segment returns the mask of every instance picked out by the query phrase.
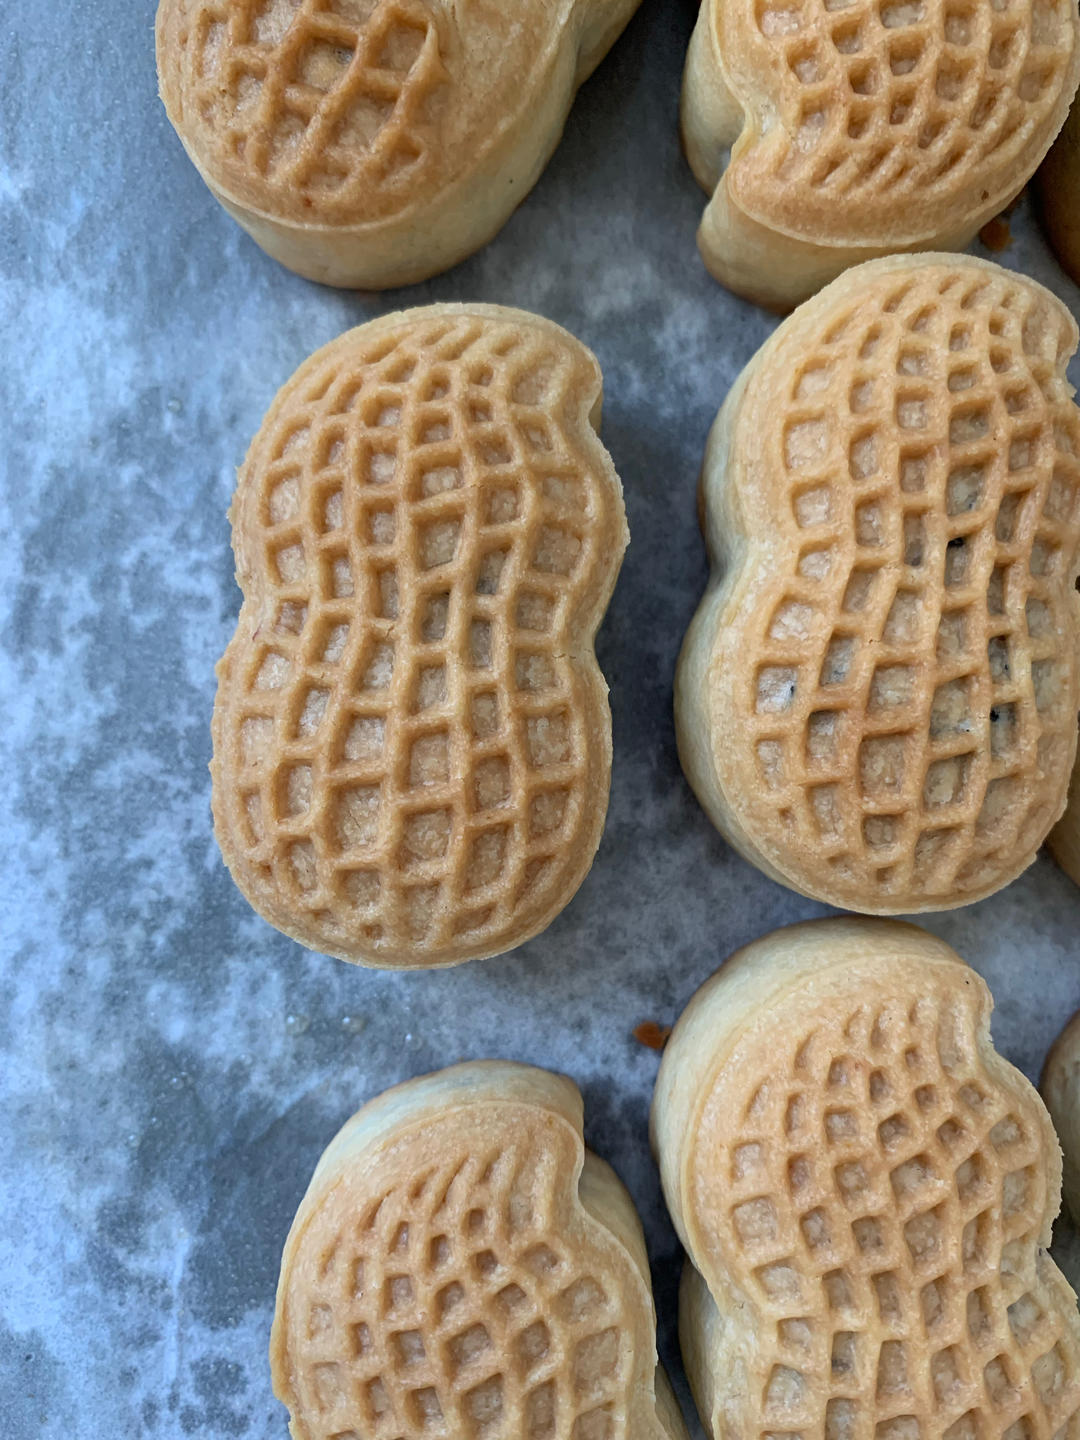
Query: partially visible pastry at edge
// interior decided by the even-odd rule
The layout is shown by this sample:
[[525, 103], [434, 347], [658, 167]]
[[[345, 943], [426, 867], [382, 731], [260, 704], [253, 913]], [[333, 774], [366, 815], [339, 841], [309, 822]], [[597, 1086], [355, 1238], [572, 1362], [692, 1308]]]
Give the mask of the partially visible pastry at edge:
[[866, 913], [908, 913], [967, 904], [1000, 888], [1026, 868], [1063, 810], [1077, 739], [1076, 713], [1080, 689], [1080, 415], [1064, 372], [1078, 329], [1061, 302], [1029, 279], [967, 257], [927, 256], [877, 260], [844, 275], [785, 321], [745, 369], [722, 407], [707, 443], [702, 482], [712, 575], [684, 642], [676, 673], [675, 718], [682, 766], [709, 816], [730, 842], [766, 874], [815, 899]]
[[1064, 126], [1037, 174], [1037, 184], [1045, 225], [1053, 247], [1061, 263], [1076, 283], [1080, 284], [1080, 99], [1073, 104]]
[[243, 463], [231, 514], [238, 580], [245, 596], [236, 631], [218, 668], [212, 771], [215, 829], [226, 861], [243, 894], [270, 923], [312, 948], [365, 964], [410, 967], [443, 965], [507, 950], [536, 934], [568, 903], [590, 867], [605, 823], [611, 764], [611, 724], [605, 683], [591, 647], [628, 542], [620, 482], [597, 435], [603, 382], [593, 354], [556, 324], [503, 307], [446, 304], [389, 315], [347, 333], [313, 355], [278, 393]]
[[557, 144], [576, 91], [613, 44], [640, 0], [513, 0], [255, 0], [160, 0], [157, 15], [157, 59], [160, 90], [169, 118], [211, 192], [266, 252], [304, 277], [334, 285], [376, 289], [416, 282], [449, 268], [491, 240], [535, 183]]
[[1075, 0], [846, 0], [703, 0], [687, 57], [681, 108], [682, 140], [695, 177], [711, 196], [697, 236], [704, 261], [717, 280], [756, 302], [784, 310], [805, 299], [851, 264], [896, 251], [962, 249], [1027, 183], [1063, 123], [1080, 75], [1080, 27]]
[[1041, 1077], [1040, 1088], [1062, 1147], [1063, 1159], [1063, 1189], [1065, 1201], [1075, 1224], [1080, 1225], [1080, 1010], [1067, 1023], [1049, 1051]]
[[1076, 884], [1080, 887], [1080, 752], [1078, 754], [1069, 789], [1068, 799], [1064, 813], [1051, 832], [1048, 843], [1052, 854], [1062, 868]]
[[1031, 1084], [993, 1049], [989, 1029], [991, 998], [983, 981], [940, 940], [904, 924], [849, 919], [806, 924], [775, 932], [736, 954], [692, 998], [666, 1047], [657, 1082], [651, 1125], [667, 1203], [688, 1256], [680, 1298], [680, 1336], [686, 1368], [704, 1426], [715, 1440], [775, 1440], [1042, 1440], [1074, 1435], [1080, 1425], [1080, 1324], [1075, 1296], [1046, 1250], [1061, 1194], [1061, 1156], [1047, 1112]]
[[346, 1124], [322, 1156], [293, 1223], [283, 1255], [270, 1352], [274, 1391], [290, 1411], [293, 1440], [416, 1440], [437, 1435], [462, 1440], [686, 1440], [685, 1427], [656, 1353], [655, 1320], [644, 1237], [632, 1200], [610, 1167], [583, 1147], [581, 1094], [567, 1078], [508, 1061], [463, 1064], [399, 1086], [366, 1105]]

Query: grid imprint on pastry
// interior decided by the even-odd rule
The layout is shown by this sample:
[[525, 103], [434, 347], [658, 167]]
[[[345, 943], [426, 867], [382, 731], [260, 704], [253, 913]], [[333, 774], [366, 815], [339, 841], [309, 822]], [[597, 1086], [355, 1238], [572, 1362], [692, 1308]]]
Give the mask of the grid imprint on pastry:
[[1075, 37], [1075, 6], [1068, 0], [762, 0], [747, 0], [755, 46], [784, 68], [776, 99], [784, 124], [744, 158], [754, 177], [743, 182], [768, 209], [811, 205], [817, 223], [880, 230], [883, 216], [893, 221], [907, 197], [922, 205], [968, 194], [975, 210], [993, 195], [1003, 203], [1034, 167], [1061, 120]]
[[187, 103], [223, 138], [229, 154], [257, 177], [349, 206], [370, 202], [371, 191], [426, 163], [428, 145], [426, 107], [445, 78], [432, 12], [421, 0], [197, 0], [191, 7], [188, 30]]
[[728, 1179], [722, 1235], [760, 1317], [759, 1391], [751, 1377], [752, 1429], [762, 1437], [796, 1434], [828, 1440], [1041, 1440], [1080, 1434], [1080, 1359], [1073, 1303], [1049, 1290], [1038, 1242], [1046, 1211], [1045, 1156], [1033, 1109], [991, 1079], [976, 1054], [969, 1015], [961, 1007], [930, 998], [858, 1010], [795, 1040], [788, 1061], [775, 1056], [775, 1074], [751, 1095], [734, 1138], [718, 1154], [719, 1173]]
[[290, 1361], [300, 1392], [311, 1398], [303, 1414], [314, 1440], [407, 1440], [420, 1435], [453, 1436], [468, 1440], [613, 1440], [626, 1434], [631, 1337], [620, 1308], [619, 1282], [565, 1245], [553, 1230], [553, 1168], [513, 1146], [429, 1169], [409, 1187], [399, 1185], [365, 1206], [354, 1230], [339, 1237], [319, 1263]]
[[283, 899], [294, 922], [323, 942], [359, 941], [369, 949], [437, 950], [458, 941], [483, 949], [543, 910], [566, 881], [566, 858], [589, 819], [582, 803], [592, 746], [573, 668], [573, 617], [611, 559], [598, 553], [608, 495], [563, 421], [576, 361], [543, 333], [469, 317], [416, 323], [331, 360], [285, 405], [249, 479], [261, 508], [260, 589], [271, 595], [270, 618], [244, 656], [227, 723], [239, 733], [242, 767], [226, 784], [239, 790], [243, 847], [257, 893]]
[[1024, 282], [935, 266], [913, 278], [891, 277], [825, 320], [794, 372], [770, 447], [784, 479], [777, 524], [794, 541], [795, 567], [760, 608], [740, 703], [760, 782], [755, 798], [770, 845], [783, 854], [806, 845], [839, 893], [886, 904], [975, 891], [998, 882], [1044, 838], [1066, 779], [1076, 711], [1075, 647], [1063, 640], [1075, 627], [1073, 585], [1080, 532], [1080, 416], [1056, 367], [1068, 338], [1060, 319]]

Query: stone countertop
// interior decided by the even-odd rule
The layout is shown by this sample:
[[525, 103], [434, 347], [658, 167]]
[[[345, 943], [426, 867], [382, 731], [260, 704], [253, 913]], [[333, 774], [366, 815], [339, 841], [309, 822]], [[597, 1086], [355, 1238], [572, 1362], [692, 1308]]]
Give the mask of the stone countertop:
[[[11, 8], [2, 22], [7, 73], [0, 95], [0, 287], [3, 508], [9, 555], [1, 573], [7, 881], [1, 901], [0, 1417], [5, 1437], [285, 1436], [285, 1413], [270, 1394], [266, 1349], [281, 1243], [321, 1148], [359, 1103], [394, 1082], [464, 1057], [509, 1056], [568, 1071], [584, 1087], [589, 1144], [616, 1165], [642, 1211], [654, 1269], [662, 1351], [686, 1402], [673, 1325], [679, 1256], [648, 1151], [646, 1118], [658, 1057], [631, 1037], [639, 1021], [671, 1022], [697, 985], [738, 944], [822, 909], [763, 878], [722, 843], [680, 777], [670, 717], [676, 650], [706, 577], [694, 496], [705, 432], [730, 383], [776, 323], [710, 281], [693, 244], [703, 199], [680, 156], [675, 126], [680, 72], [694, 0], [648, 0], [574, 106], [562, 144], [535, 190], [487, 250], [433, 282], [384, 297], [332, 292], [301, 281], [264, 257], [208, 196], [156, 101], [151, 0], [51, 0], [16, 29]], [[208, 799], [213, 666], [231, 633], [238, 605], [225, 513], [237, 464], [276, 389], [308, 353], [347, 327], [391, 309], [436, 300], [491, 300], [539, 310], [595, 349], [605, 374], [604, 440], [623, 479], [633, 539], [597, 650], [611, 687], [615, 756], [610, 815], [596, 864], [574, 901], [544, 935], [504, 958], [433, 975], [368, 973], [302, 950], [257, 919], [229, 880], [212, 838]], [[1033, 1078], [1062, 1020], [1080, 1003], [1080, 894], [1046, 856], [1005, 892], [968, 909], [925, 919], [991, 982], [998, 1047]], [[1053, 262], [1025, 202], [1000, 261], [1043, 280], [1076, 310], [1080, 297]]]

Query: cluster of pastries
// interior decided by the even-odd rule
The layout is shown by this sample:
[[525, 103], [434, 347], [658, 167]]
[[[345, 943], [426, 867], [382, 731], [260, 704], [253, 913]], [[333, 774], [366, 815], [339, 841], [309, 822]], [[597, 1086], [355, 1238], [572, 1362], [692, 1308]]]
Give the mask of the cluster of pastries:
[[[721, 406], [705, 447], [699, 503], [712, 572], [678, 659], [673, 710], [682, 767], [705, 812], [733, 847], [774, 881], [864, 917], [940, 910], [979, 901], [1017, 878], [1045, 842], [1080, 885], [1080, 418], [1065, 371], [1080, 336], [1066, 306], [1030, 278], [956, 252], [1038, 175], [1048, 235], [1065, 268], [1080, 270], [1080, 16], [1073, 0], [703, 0], [687, 58], [680, 119], [688, 164], [709, 195], [697, 241], [710, 272], [744, 297], [791, 314], [749, 362]], [[214, 828], [235, 884], [269, 924], [311, 948], [363, 965], [430, 969], [505, 952], [543, 931], [577, 893], [602, 840], [612, 764], [611, 714], [593, 646], [629, 539], [620, 482], [599, 435], [603, 377], [591, 351], [550, 320], [495, 304], [438, 304], [385, 314], [317, 350], [279, 390], [242, 464], [230, 517], [242, 608], [218, 672], [211, 769]], [[661, 1061], [650, 1128], [665, 1199], [687, 1256], [679, 1309], [683, 1358], [703, 1423], [717, 1440], [1036, 1440], [1080, 1435], [1080, 1328], [1075, 1297], [1046, 1252], [1063, 1185], [1059, 1144], [1040, 1096], [991, 1046], [987, 987], [941, 940], [898, 922], [850, 917], [779, 930], [732, 956], [687, 1005]], [[405, 1083], [363, 1106], [323, 1153], [285, 1243], [271, 1346], [272, 1377], [296, 1440], [683, 1440], [687, 1432], [661, 1365], [643, 1231], [628, 1192], [583, 1140], [583, 1098], [567, 1078], [508, 1061], [479, 1061]], [[268, 253], [304, 277], [377, 290], [434, 276], [489, 241], [540, 176], [580, 86], [627, 24], [638, 0], [161, 0], [156, 21], [159, 86], [170, 120], [214, 196]], [[1069, 1026], [1050, 1055], [1043, 1087], [1063, 1144], [1068, 1203], [1080, 1207], [1080, 1028]]]
[[[1062, 1155], [1046, 1108], [1032, 1086], [991, 1045], [991, 998], [982, 980], [942, 941], [899, 922], [855, 918], [805, 923], [767, 936], [731, 957], [691, 1000], [670, 1037], [657, 1078], [650, 1128], [665, 1199], [687, 1254], [678, 1308], [684, 1366], [705, 1428], [717, 1440], [781, 1435], [1001, 1440], [1072, 1435], [1080, 1421], [1080, 1323], [1076, 1297], [1046, 1251], [1062, 1191]], [[679, 1440], [687, 1434], [657, 1355], [647, 1256], [633, 1203], [609, 1167], [582, 1146], [582, 1097], [568, 1079], [523, 1065], [491, 1061], [460, 1065], [396, 1087], [363, 1107], [332, 1141], [317, 1166], [284, 1248], [270, 1352], [275, 1391], [289, 1409], [294, 1440], [437, 1435], [535, 1440]], [[1053, 1052], [1045, 1081], [1066, 1150], [1068, 1184], [1080, 1162], [1080, 1033], [1074, 1024]]]

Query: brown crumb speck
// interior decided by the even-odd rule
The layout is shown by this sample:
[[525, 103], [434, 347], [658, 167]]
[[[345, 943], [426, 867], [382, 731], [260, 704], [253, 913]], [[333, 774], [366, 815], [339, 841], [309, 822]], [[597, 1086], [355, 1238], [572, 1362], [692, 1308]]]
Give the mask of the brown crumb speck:
[[671, 1033], [672, 1027], [667, 1025], [663, 1026], [654, 1021], [644, 1021], [633, 1029], [633, 1037], [641, 1044], [655, 1051], [662, 1051]]
[[989, 250], [994, 253], [998, 253], [1006, 249], [1012, 242], [1011, 228], [1005, 216], [999, 215], [988, 222], [979, 233], [980, 242]]

